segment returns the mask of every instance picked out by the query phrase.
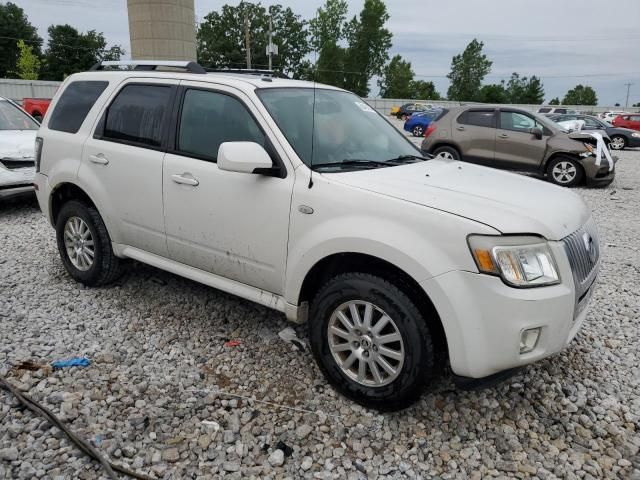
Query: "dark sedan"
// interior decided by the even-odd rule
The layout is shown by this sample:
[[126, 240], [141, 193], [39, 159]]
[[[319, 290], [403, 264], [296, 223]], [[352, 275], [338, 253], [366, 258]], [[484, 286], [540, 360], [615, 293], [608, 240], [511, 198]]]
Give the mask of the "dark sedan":
[[626, 128], [616, 127], [609, 123], [603, 120], [593, 116], [577, 114], [552, 114], [547, 116], [555, 122], [577, 120], [581, 120], [585, 122], [583, 130], [604, 130], [611, 139], [610, 148], [617, 150], [621, 150], [625, 148], [631, 148], [640, 147], [640, 132]]

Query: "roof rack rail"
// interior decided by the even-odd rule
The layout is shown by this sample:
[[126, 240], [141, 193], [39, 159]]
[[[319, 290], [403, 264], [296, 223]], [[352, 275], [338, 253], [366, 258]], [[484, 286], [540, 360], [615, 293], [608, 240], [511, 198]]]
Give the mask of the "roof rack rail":
[[105, 70], [105, 67], [118, 67], [123, 66], [132, 67], [131, 70], [144, 71], [153, 71], [158, 70], [158, 67], [168, 67], [174, 69], [183, 69], [188, 73], [205, 74], [206, 70], [202, 66], [195, 62], [191, 61], [179, 61], [157, 60], [132, 60], [128, 61], [104, 61], [94, 64], [89, 71], [100, 71]]
[[287, 79], [291, 78], [284, 73], [272, 70], [264, 69], [238, 69], [216, 68], [205, 68], [205, 71], [209, 73], [217, 73], [240, 74], [244, 74], [249, 75], [269, 77]]

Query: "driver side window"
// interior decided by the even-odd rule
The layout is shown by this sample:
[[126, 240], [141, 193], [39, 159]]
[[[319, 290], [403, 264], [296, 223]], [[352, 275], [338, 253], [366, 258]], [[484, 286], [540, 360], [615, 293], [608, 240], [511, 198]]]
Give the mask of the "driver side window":
[[532, 128], [537, 127], [544, 128], [530, 116], [518, 112], [500, 111], [500, 128], [506, 130], [516, 131], [525, 133], [529, 133]]

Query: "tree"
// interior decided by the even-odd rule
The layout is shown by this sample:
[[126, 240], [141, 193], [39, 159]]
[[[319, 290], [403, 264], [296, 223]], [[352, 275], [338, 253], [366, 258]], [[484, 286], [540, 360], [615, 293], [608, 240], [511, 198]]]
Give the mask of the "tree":
[[584, 86], [580, 84], [568, 91], [564, 98], [562, 103], [565, 105], [597, 105], [597, 97], [595, 91], [589, 86]]
[[384, 67], [382, 77], [377, 81], [380, 88], [380, 95], [384, 98], [398, 98], [396, 99], [412, 98], [414, 93], [412, 90], [414, 75], [410, 62], [404, 61], [400, 55], [395, 55], [388, 64]]
[[543, 102], [544, 98], [544, 91], [542, 83], [538, 77], [534, 76], [530, 78], [522, 77], [517, 73], [514, 72], [507, 83], [506, 90], [506, 102], [514, 104], [539, 104]]
[[375, 75], [381, 75], [385, 64], [389, 58], [388, 51], [391, 46], [392, 34], [384, 26], [389, 18], [386, 7], [383, 0], [365, 0], [363, 9], [360, 13], [359, 18], [355, 17], [345, 25], [344, 32], [348, 45], [345, 57], [345, 88], [346, 88], [363, 97], [369, 94], [369, 80]]
[[311, 45], [314, 50], [320, 52], [327, 43], [333, 42], [337, 44], [343, 37], [343, 30], [348, 8], [348, 4], [346, 0], [326, 0], [324, 7], [318, 8], [316, 15], [309, 23], [309, 29], [311, 36]]
[[615, 103], [615, 105], [613, 106], [620, 107], [620, 103]]
[[452, 57], [451, 70], [447, 77], [451, 83], [447, 95], [449, 100], [470, 101], [477, 98], [482, 82], [485, 77], [491, 70], [492, 62], [481, 52], [485, 43], [474, 40], [468, 44], [463, 53]]
[[53, 25], [48, 28], [49, 40], [46, 52], [45, 51], [42, 75], [45, 79], [59, 81], [74, 73], [88, 70], [96, 63], [108, 59], [116, 59], [125, 52], [118, 44], [107, 50], [106, 41], [102, 33], [91, 30], [86, 33], [81, 33], [73, 27], [67, 24], [65, 25]]
[[246, 50], [244, 20], [246, 15], [249, 21], [252, 68], [266, 68], [268, 64], [266, 49], [268, 43], [269, 15], [273, 24], [273, 42], [278, 45], [279, 53], [274, 59], [274, 69], [291, 74], [296, 78], [300, 77], [308, 66], [304, 60], [307, 54], [311, 51], [308, 37], [307, 22], [289, 8], [284, 8], [280, 5], [271, 5], [268, 10], [259, 3], [241, 2], [238, 6], [224, 5], [220, 12], [213, 11], [206, 15], [197, 32], [197, 41], [198, 61], [204, 66], [216, 68], [246, 68]]
[[558, 97], [556, 97], [551, 100], [550, 99], [549, 105], [560, 105], [560, 101]]
[[418, 80], [413, 82], [412, 80], [410, 88], [412, 93], [410, 97], [417, 100], [441, 100], [441, 95], [436, 91], [434, 83], [430, 81]]
[[17, 44], [20, 52], [18, 59], [15, 73], [18, 78], [26, 80], [37, 80], [41, 64], [40, 60], [34, 52], [34, 48], [26, 44], [23, 40], [19, 40]]
[[343, 48], [339, 47], [335, 41], [327, 41], [322, 47], [318, 61], [315, 67], [315, 74], [313, 80], [322, 83], [342, 88], [345, 82], [344, 63], [344, 58], [345, 52]]
[[115, 45], [108, 49], [104, 51], [102, 55], [102, 61], [116, 61], [120, 60], [122, 56], [126, 55], [126, 51], [119, 45]]
[[0, 4], [0, 77], [5, 77], [11, 72], [16, 71], [17, 67], [18, 58], [21, 52], [17, 41], [22, 40], [26, 44], [33, 48], [33, 53], [36, 57], [40, 57], [41, 51], [42, 39], [38, 36], [36, 28], [30, 24], [22, 8], [11, 2], [4, 4]]
[[497, 104], [508, 103], [507, 98], [507, 93], [504, 84], [503, 80], [500, 84], [493, 84], [483, 85], [480, 89], [477, 96], [477, 102]]

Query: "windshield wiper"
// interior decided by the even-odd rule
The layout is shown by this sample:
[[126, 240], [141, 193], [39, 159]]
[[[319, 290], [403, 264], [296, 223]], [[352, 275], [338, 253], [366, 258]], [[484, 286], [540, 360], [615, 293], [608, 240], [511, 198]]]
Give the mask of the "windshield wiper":
[[381, 161], [370, 160], [360, 159], [346, 159], [340, 162], [335, 162], [315, 164], [311, 165], [311, 169], [326, 168], [349, 168], [353, 167], [376, 168], [387, 167], [395, 165], [389, 162]]
[[426, 157], [415, 155], [401, 155], [386, 161], [394, 165], [405, 163], [415, 163], [419, 161], [426, 161], [431, 159]]

